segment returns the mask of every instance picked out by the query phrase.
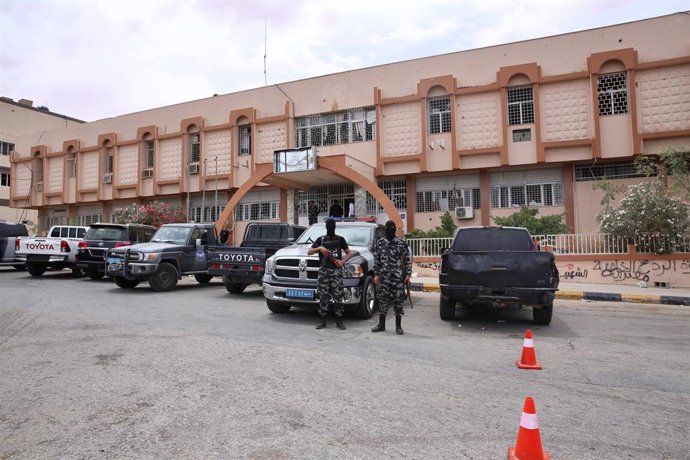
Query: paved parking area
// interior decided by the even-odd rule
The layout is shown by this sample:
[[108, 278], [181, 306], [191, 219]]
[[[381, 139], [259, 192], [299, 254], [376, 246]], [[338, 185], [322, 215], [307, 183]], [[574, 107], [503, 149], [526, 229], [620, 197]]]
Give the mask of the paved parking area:
[[[413, 293], [414, 307], [404, 318], [405, 335], [370, 333], [375, 321], [346, 320], [347, 330], [315, 330], [316, 313], [300, 310], [277, 316], [267, 311], [259, 288], [250, 288], [241, 296], [229, 295], [218, 281], [203, 287], [187, 280], [171, 293], [154, 293], [144, 284], [132, 291], [122, 290], [107, 280], [72, 279], [66, 270], [34, 279], [24, 272], [0, 271], [0, 459], [75, 458], [502, 458], [515, 442], [525, 396], [532, 396], [536, 403], [543, 446], [555, 458], [687, 458], [687, 423], [690, 417], [689, 307], [678, 306], [557, 300], [552, 326], [533, 327], [530, 311], [462, 312], [453, 323], [439, 320], [436, 293]], [[527, 328], [534, 331], [536, 352], [543, 371], [518, 370], [515, 366]]]

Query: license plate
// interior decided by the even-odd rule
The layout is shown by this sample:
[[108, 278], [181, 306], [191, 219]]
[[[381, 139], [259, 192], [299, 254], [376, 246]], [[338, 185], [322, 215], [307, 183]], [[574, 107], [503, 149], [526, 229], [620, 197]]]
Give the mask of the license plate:
[[314, 291], [306, 289], [286, 289], [286, 297], [290, 298], [313, 299], [314, 297]]
[[106, 263], [111, 264], [119, 264], [120, 262], [121, 261], [117, 258], [107, 258], [106, 261]]

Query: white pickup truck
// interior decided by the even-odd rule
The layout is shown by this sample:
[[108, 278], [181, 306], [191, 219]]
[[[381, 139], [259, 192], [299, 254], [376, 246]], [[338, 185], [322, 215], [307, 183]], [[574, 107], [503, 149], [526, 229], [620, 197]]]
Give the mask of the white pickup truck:
[[81, 270], [76, 265], [76, 256], [79, 243], [83, 238], [89, 227], [55, 225], [49, 230], [48, 237], [17, 237], [15, 253], [19, 260], [25, 260], [25, 266], [31, 276], [41, 276], [49, 268], [59, 270], [70, 267], [74, 276], [81, 276]]

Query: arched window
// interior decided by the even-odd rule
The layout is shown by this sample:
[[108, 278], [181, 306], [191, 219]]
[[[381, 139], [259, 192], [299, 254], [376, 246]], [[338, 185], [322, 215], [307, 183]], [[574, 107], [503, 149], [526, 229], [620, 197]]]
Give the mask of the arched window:
[[451, 105], [450, 98], [441, 87], [436, 86], [428, 92], [428, 133], [433, 134], [445, 133], [451, 131]]
[[75, 178], [77, 175], [77, 155], [73, 147], [69, 147], [67, 151], [66, 163], [67, 175], [68, 178]]
[[530, 124], [534, 123], [534, 105], [532, 84], [527, 76], [521, 74], [512, 77], [509, 81], [507, 89], [507, 103], [508, 125], [517, 125]]
[[238, 121], [238, 146], [239, 144], [238, 156], [246, 156], [251, 155], [251, 125], [246, 117], [241, 117]]
[[600, 73], [597, 78], [599, 115], [602, 116], [628, 113], [627, 74], [625, 67], [620, 61], [608, 61], [601, 67]]
[[194, 163], [198, 164], [200, 160], [201, 146], [201, 140], [200, 129], [195, 125], [190, 125], [187, 130], [188, 148], [189, 155], [188, 157], [189, 163]]
[[146, 133], [142, 139], [142, 149], [143, 155], [141, 165], [142, 163], [142, 170], [149, 170], [153, 169], [154, 165], [155, 151], [155, 143], [153, 137], [151, 133]]

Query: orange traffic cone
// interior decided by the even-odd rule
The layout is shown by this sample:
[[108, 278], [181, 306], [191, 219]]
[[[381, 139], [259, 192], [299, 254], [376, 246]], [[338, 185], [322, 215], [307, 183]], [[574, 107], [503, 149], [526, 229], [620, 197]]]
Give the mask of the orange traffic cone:
[[508, 460], [550, 460], [548, 452], [543, 452], [539, 431], [537, 416], [533, 398], [527, 397], [525, 401], [516, 443], [515, 447], [508, 448]]
[[537, 362], [532, 332], [531, 330], [527, 330], [523, 344], [523, 348], [521, 358], [516, 364], [518, 368], [523, 369], [541, 370], [542, 366]]

